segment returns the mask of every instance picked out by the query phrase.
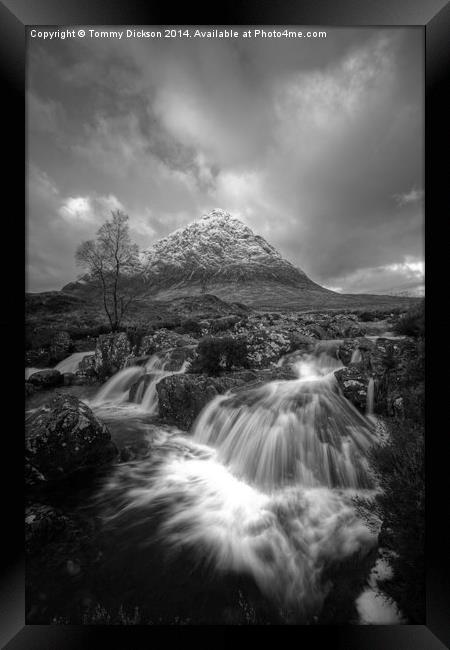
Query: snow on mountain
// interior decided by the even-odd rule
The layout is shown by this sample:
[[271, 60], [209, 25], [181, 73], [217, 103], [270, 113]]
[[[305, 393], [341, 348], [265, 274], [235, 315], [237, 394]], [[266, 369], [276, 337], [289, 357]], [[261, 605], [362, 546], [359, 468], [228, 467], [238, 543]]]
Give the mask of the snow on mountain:
[[173, 232], [166, 237], [158, 241], [147, 251], [142, 254], [142, 261], [146, 264], [148, 280], [162, 288], [199, 284], [205, 292], [211, 285], [259, 281], [276, 282], [291, 286], [326, 291], [308, 279], [304, 272], [283, 258], [278, 251], [262, 237], [256, 234], [239, 220], [223, 210], [215, 209], [198, 220]]

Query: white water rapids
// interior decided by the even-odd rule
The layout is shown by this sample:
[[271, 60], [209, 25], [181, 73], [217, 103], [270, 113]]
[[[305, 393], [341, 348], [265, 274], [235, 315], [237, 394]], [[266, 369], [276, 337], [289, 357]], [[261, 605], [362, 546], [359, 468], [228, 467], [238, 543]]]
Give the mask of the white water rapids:
[[[217, 572], [235, 572], [251, 576], [263, 594], [280, 607], [287, 607], [305, 616], [305, 621], [318, 612], [331, 585], [322, 580], [324, 570], [333, 563], [346, 559], [359, 551], [366, 553], [376, 542], [375, 537], [358, 518], [351, 499], [357, 493], [369, 494], [374, 487], [365, 455], [375, 439], [374, 423], [357, 411], [340, 393], [332, 372], [342, 365], [326, 345], [307, 355], [301, 355], [295, 363], [298, 379], [286, 381], [275, 381], [250, 390], [243, 390], [217, 397], [210, 402], [197, 419], [191, 435], [163, 429], [152, 441], [152, 452], [147, 458], [119, 465], [98, 496], [106, 523], [111, 527], [141, 529], [140, 546], [160, 541], [168, 555], [188, 551], [195, 561], [213, 568]], [[97, 397], [97, 403], [108, 398], [123, 399], [130, 386], [146, 369], [129, 367], [111, 379]], [[153, 519], [159, 525], [148, 526]]]

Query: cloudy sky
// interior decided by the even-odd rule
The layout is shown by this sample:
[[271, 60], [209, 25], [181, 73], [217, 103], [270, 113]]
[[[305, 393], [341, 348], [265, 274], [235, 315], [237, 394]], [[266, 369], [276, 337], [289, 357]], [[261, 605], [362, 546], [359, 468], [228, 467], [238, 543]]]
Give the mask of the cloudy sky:
[[216, 207], [224, 209], [241, 219], [317, 282], [341, 292], [366, 292], [415, 287], [423, 283], [424, 105], [423, 35], [421, 29], [341, 29], [327, 29], [327, 39], [145, 40], [70, 39], [46, 41], [29, 38], [27, 114], [28, 152], [28, 215], [27, 219], [28, 291], [57, 290], [80, 274], [73, 260], [79, 242], [93, 237], [112, 209], [120, 208], [129, 213], [133, 238], [142, 248]]

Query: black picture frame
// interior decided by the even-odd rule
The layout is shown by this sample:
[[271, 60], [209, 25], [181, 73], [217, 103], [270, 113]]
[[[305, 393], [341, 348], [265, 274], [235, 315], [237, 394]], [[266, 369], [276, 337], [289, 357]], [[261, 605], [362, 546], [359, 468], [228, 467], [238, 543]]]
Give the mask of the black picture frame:
[[[445, 276], [446, 248], [445, 224], [448, 143], [446, 134], [449, 105], [446, 94], [449, 65], [450, 5], [442, 0], [339, 0], [282, 0], [245, 0], [216, 4], [216, 15], [189, 2], [175, 12], [172, 6], [134, 0], [119, 3], [112, 0], [92, 0], [88, 3], [72, 0], [3, 0], [0, 4], [0, 61], [4, 136], [11, 134], [11, 145], [3, 147], [3, 159], [6, 164], [3, 208], [4, 261], [9, 250], [14, 260], [3, 267], [3, 306], [0, 324], [7, 369], [2, 374], [4, 402], [3, 435], [3, 469], [4, 487], [2, 572], [0, 586], [0, 643], [8, 650], [57, 650], [106, 646], [114, 648], [147, 648], [161, 628], [105, 626], [25, 626], [24, 583], [23, 484], [23, 426], [16, 413], [23, 413], [21, 364], [17, 362], [17, 350], [21, 350], [24, 318], [22, 298], [25, 262], [20, 253], [25, 236], [24, 203], [19, 199], [25, 191], [25, 69], [26, 31], [29, 25], [109, 25], [117, 24], [186, 25], [297, 25], [334, 26], [420, 26], [424, 29], [426, 58], [426, 247], [427, 269], [427, 414], [426, 429], [427, 505], [427, 608], [426, 625], [277, 628], [264, 628], [264, 636], [294, 632], [297, 644], [309, 648], [321, 643], [334, 649], [435, 650], [450, 646], [450, 537], [448, 532], [449, 458], [449, 439], [445, 419], [447, 383], [435, 379], [445, 355], [445, 336], [449, 323], [441, 312], [436, 319], [429, 316], [438, 304], [445, 308], [446, 295], [437, 285], [437, 278]], [[255, 628], [210, 627], [217, 640], [229, 641], [236, 629], [243, 635], [254, 634]], [[192, 634], [197, 628], [163, 628], [169, 634]], [[13, 415], [8, 425], [6, 418], [8, 410]]]

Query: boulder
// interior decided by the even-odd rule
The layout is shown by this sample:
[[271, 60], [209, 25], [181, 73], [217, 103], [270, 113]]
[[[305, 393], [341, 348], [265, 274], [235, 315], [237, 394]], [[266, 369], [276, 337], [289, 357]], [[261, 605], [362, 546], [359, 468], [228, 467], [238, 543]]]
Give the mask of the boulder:
[[245, 371], [241, 372], [230, 373], [226, 376], [212, 377], [205, 375], [186, 374], [174, 375], [163, 378], [156, 386], [159, 402], [159, 414], [162, 419], [185, 430], [189, 430], [199, 413], [209, 401], [233, 387], [256, 380], [256, 373]]
[[34, 373], [29, 377], [28, 382], [34, 386], [38, 389], [52, 388], [63, 384], [63, 378], [62, 374], [58, 371], [54, 369], [49, 369], [40, 371]]
[[131, 346], [127, 336], [123, 331], [119, 333], [115, 333], [100, 335], [97, 340], [96, 350], [93, 356], [93, 368], [97, 376], [102, 380], [106, 379], [114, 374], [125, 366], [130, 355]]
[[360, 364], [351, 364], [350, 366], [336, 371], [334, 374], [338, 382], [340, 388], [345, 397], [362, 412], [365, 413], [367, 401], [367, 392], [369, 377]]
[[72, 395], [58, 393], [53, 399], [31, 414], [26, 421], [26, 442], [25, 447], [26, 469], [26, 480], [29, 485], [35, 485], [44, 482], [62, 479], [80, 470], [97, 468], [112, 461], [117, 456], [117, 450], [105, 425], [98, 420], [88, 406]]

